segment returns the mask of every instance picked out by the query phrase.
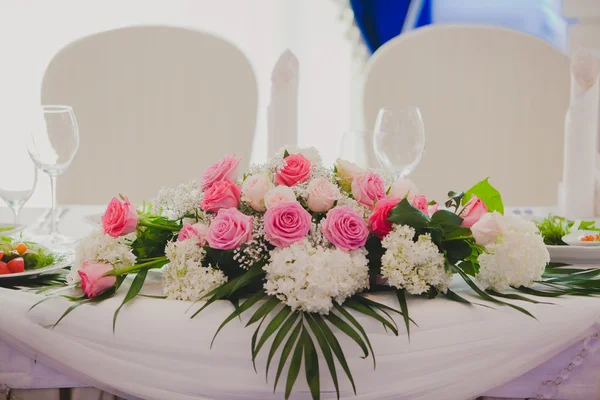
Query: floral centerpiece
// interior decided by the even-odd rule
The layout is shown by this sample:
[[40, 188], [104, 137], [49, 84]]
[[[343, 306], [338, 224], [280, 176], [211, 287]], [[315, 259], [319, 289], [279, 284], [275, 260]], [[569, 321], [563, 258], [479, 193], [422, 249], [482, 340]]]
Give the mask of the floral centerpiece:
[[[537, 302], [518, 293], [504, 293], [509, 287], [540, 296], [598, 293], [598, 286], [580, 281], [549, 265], [549, 256], [536, 226], [518, 216], [504, 216], [501, 194], [484, 179], [466, 192], [451, 192], [444, 205], [428, 200], [408, 178], [394, 181], [384, 173], [362, 169], [347, 160], [337, 160], [333, 169], [324, 166], [316, 149], [284, 148], [265, 164], [254, 165], [240, 175], [238, 170], [240, 159], [228, 154], [204, 172], [200, 183], [191, 182], [172, 189], [162, 189], [154, 200], [137, 210], [125, 197], [112, 199], [102, 219], [103, 229], [80, 241], [68, 283], [81, 287], [83, 293], [61, 318], [80, 305], [114, 296], [128, 274], [135, 274], [123, 301], [123, 306], [139, 294], [149, 269], [162, 269], [165, 298], [199, 302], [194, 317], [216, 300], [229, 300], [234, 308], [216, 332], [245, 311], [251, 314], [246, 326], [256, 325], [251, 344], [252, 361], [271, 337], [266, 376], [273, 360], [278, 357], [274, 385], [276, 389], [284, 367], [289, 361], [285, 386], [285, 398], [290, 395], [302, 364], [313, 398], [320, 397], [319, 370], [323, 359], [339, 395], [337, 364], [341, 367], [354, 388], [354, 381], [337, 335], [347, 335], [360, 347], [365, 356], [374, 355], [369, 338], [353, 314], [361, 313], [378, 321], [397, 336], [399, 330], [391, 313], [401, 316], [409, 333], [411, 323], [406, 295], [439, 296], [470, 305], [469, 301], [450, 289], [453, 276], [463, 279], [483, 300], [512, 307], [531, 316], [527, 310], [502, 299], [507, 298]], [[398, 298], [398, 309], [383, 305], [361, 294], [378, 291], [390, 291]], [[532, 287], [537, 282], [547, 286]]]

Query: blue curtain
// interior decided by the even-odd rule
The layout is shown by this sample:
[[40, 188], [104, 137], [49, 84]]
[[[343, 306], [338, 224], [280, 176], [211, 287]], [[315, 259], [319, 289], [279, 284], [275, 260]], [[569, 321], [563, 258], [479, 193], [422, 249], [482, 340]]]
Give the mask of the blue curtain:
[[[354, 12], [354, 18], [370, 51], [374, 52], [382, 45], [389, 40], [397, 36], [402, 32], [411, 2], [415, 3], [415, 0], [349, 0]], [[422, 3], [415, 22], [409, 29], [431, 24], [431, 0], [422, 0], [417, 3]]]

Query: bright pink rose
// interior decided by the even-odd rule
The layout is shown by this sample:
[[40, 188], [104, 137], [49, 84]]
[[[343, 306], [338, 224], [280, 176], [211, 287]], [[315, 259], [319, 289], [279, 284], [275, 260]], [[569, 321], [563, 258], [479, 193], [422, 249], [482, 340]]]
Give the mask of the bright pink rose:
[[84, 262], [78, 272], [81, 279], [81, 286], [83, 291], [88, 298], [96, 297], [114, 286], [116, 282], [116, 276], [103, 276], [108, 272], [114, 270], [114, 268], [111, 264], [103, 263]]
[[296, 184], [308, 181], [310, 177], [310, 173], [311, 165], [309, 160], [302, 154], [291, 154], [283, 160], [284, 165], [276, 174], [275, 180], [278, 185], [295, 186]]
[[222, 208], [236, 208], [240, 205], [241, 188], [231, 181], [226, 179], [214, 183], [204, 194], [200, 206], [204, 211], [216, 212]]
[[420, 194], [413, 196], [412, 204], [413, 206], [423, 212], [424, 214], [429, 215], [428, 206], [428, 202], [425, 196], [425, 195]]
[[217, 162], [209, 166], [202, 176], [201, 185], [202, 190], [205, 191], [217, 182], [227, 179], [234, 182], [237, 179], [238, 169], [241, 159], [236, 157], [234, 153], [233, 155], [227, 155]]
[[249, 242], [252, 238], [252, 232], [253, 226], [252, 221], [252, 217], [246, 215], [234, 208], [223, 209], [219, 210], [217, 215], [210, 225], [206, 236], [206, 240], [211, 248], [223, 250], [230, 250], [238, 248], [244, 243]]
[[123, 236], [136, 230], [138, 219], [137, 213], [135, 208], [126, 197], [122, 203], [118, 198], [113, 198], [109, 204], [105, 213], [102, 218], [103, 229], [105, 234], [115, 237]]
[[371, 208], [376, 200], [384, 198], [386, 197], [385, 188], [385, 184], [383, 178], [371, 170], [367, 170], [365, 173], [354, 178], [351, 185], [352, 193], [355, 200], [365, 207]]
[[194, 238], [197, 242], [198, 246], [204, 246], [206, 239], [206, 235], [208, 231], [208, 226], [202, 223], [188, 224], [190, 223], [184, 223], [177, 237], [177, 241], [181, 241]]
[[364, 246], [369, 234], [369, 230], [362, 216], [349, 206], [339, 206], [332, 209], [327, 213], [326, 217], [321, 226], [324, 237], [332, 243], [339, 249], [345, 252], [348, 252]]
[[392, 229], [392, 222], [388, 220], [391, 210], [402, 200], [399, 198], [388, 198], [377, 201], [373, 212], [369, 218], [369, 226], [372, 233], [381, 239], [387, 235]]
[[264, 222], [265, 236], [270, 243], [277, 247], [287, 247], [294, 243], [299, 241], [306, 237], [311, 227], [311, 215], [296, 201], [285, 201], [268, 208], [264, 216]]
[[487, 207], [483, 201], [473, 194], [472, 196], [463, 209], [459, 215], [463, 220], [461, 226], [469, 228], [473, 226], [482, 216], [488, 212]]

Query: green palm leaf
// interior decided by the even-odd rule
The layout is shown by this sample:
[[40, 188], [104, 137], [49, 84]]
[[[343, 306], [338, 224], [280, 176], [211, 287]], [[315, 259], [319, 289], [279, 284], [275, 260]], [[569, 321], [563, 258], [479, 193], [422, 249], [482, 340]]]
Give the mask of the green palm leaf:
[[348, 320], [362, 335], [369, 349], [373, 359], [374, 368], [376, 368], [376, 358], [369, 338], [364, 329], [360, 324], [348, 311], [344, 309], [344, 307], [334, 303], [334, 306], [338, 312]]
[[139, 293], [144, 284], [145, 280], [147, 276], [148, 270], [141, 270], [137, 274], [133, 280], [129, 289], [122, 303], [116, 310], [113, 317], [113, 334], [115, 333], [116, 323], [117, 318], [120, 311], [123, 306], [135, 298]]
[[302, 326], [302, 320], [296, 326], [290, 335], [287, 341], [282, 350], [274, 384], [274, 392], [275, 392], [280, 376], [286, 361], [295, 344], [301, 330]]
[[339, 400], [339, 386], [336, 369], [331, 350], [322, 330], [318, 325], [315, 320], [323, 317], [317, 314], [308, 314], [307, 319], [309, 325], [317, 341], [325, 359], [336, 390], [337, 397]]
[[[287, 334], [290, 330], [299, 317], [299, 313], [294, 312], [285, 322], [281, 328], [276, 335], [271, 346], [268, 357], [266, 369], [266, 378], [268, 381], [268, 374], [271, 361], [275, 353], [285, 338]], [[261, 345], [261, 338], [257, 347]], [[269, 327], [267, 327], [266, 332]]]
[[[320, 397], [320, 385], [319, 368], [318, 355], [314, 344], [305, 326], [304, 328], [301, 337], [304, 353], [304, 362], [306, 379], [312, 395], [313, 400], [318, 400]], [[308, 319], [310, 319], [309, 315]]]

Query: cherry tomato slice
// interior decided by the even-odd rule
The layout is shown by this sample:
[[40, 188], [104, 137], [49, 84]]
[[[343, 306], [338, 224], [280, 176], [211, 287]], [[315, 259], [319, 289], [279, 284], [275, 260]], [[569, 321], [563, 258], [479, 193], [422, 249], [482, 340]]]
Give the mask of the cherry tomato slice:
[[12, 273], [19, 273], [24, 272], [24, 260], [22, 257], [18, 257], [13, 259], [7, 263], [8, 270]]
[[11, 273], [7, 266], [7, 263], [0, 261], [0, 275], [9, 274]]

